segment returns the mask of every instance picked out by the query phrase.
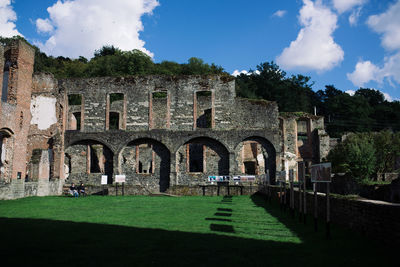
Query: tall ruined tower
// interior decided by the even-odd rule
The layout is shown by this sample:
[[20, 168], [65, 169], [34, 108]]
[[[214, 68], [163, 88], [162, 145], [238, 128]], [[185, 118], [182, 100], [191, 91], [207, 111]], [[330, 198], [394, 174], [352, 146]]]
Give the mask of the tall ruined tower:
[[0, 149], [1, 153], [0, 170], [0, 182], [7, 183], [12, 181], [12, 179], [23, 179], [26, 174], [26, 166], [27, 142], [31, 117], [30, 108], [32, 84], [32, 78], [34, 62], [34, 49], [22, 40], [17, 40], [5, 47], [0, 47], [0, 83], [2, 87], [0, 94], [1, 101], [0, 106]]

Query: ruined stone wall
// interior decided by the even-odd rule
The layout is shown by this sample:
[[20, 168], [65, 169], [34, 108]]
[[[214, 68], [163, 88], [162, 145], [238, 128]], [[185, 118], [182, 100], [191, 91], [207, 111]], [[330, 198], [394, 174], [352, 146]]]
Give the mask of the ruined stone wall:
[[7, 139], [7, 147], [4, 148], [8, 151], [7, 160], [7, 171], [2, 173], [4, 181], [9, 182], [13, 179], [21, 178], [24, 179], [26, 174], [26, 167], [27, 139], [29, 130], [29, 126], [31, 118], [30, 109], [30, 105], [32, 82], [32, 77], [34, 57], [34, 49], [22, 41], [16, 41], [4, 49], [4, 60], [8, 62], [9, 68], [8, 85], [6, 89], [7, 97], [2, 97], [0, 121], [0, 129], [7, 129], [11, 136]]
[[26, 182], [22, 179], [18, 180], [19, 179], [13, 179], [10, 183], [0, 186], [0, 200], [16, 199], [25, 197], [38, 196], [47, 196], [52, 195], [54, 196], [62, 194], [62, 192], [64, 181], [57, 179], [51, 181], [43, 179], [35, 182]]
[[[258, 129], [265, 128], [274, 129], [278, 127], [276, 120], [278, 115], [276, 103], [266, 102], [261, 105], [248, 100], [235, 100], [234, 81], [215, 76], [183, 76], [178, 78], [163, 76], [146, 76], [142, 77], [112, 78], [70, 79], [60, 81], [60, 88], [66, 95], [79, 94], [83, 96], [82, 107], [69, 107], [69, 113], [78, 112], [83, 109], [83, 132], [97, 132], [106, 130], [106, 116], [109, 111], [123, 112], [122, 119], [126, 125], [126, 131], [141, 131], [156, 128], [164, 128], [172, 130], [192, 130], [196, 128], [196, 119], [204, 109], [212, 109], [213, 130], [226, 130], [236, 128]], [[107, 96], [112, 93], [122, 93], [126, 98], [126, 109], [121, 104], [113, 103], [110, 107], [107, 103]], [[153, 99], [153, 93], [162, 91], [168, 94], [167, 99]], [[210, 91], [212, 95], [209, 100], [204, 101], [205, 97], [196, 95], [202, 91]]]
[[[400, 204], [391, 203], [364, 199], [348, 199], [331, 195], [330, 200], [330, 219], [333, 224], [341, 225], [366, 236], [380, 241], [383, 243], [391, 245], [400, 244], [400, 220]], [[323, 220], [326, 216], [326, 195], [319, 192], [317, 201], [318, 205], [318, 220]], [[314, 210], [314, 195], [311, 193], [307, 193], [306, 201], [307, 205], [307, 212], [310, 222], [312, 217], [310, 215]], [[278, 202], [278, 193], [280, 189], [276, 185], [270, 188], [274, 200]], [[298, 210], [299, 204], [299, 198], [298, 191], [295, 189], [294, 196], [295, 209]], [[290, 196], [288, 189], [287, 196]], [[290, 203], [289, 198], [286, 203]]]
[[[64, 113], [64, 95], [59, 93], [56, 79], [50, 74], [41, 73], [33, 75], [32, 94], [30, 108], [32, 116], [30, 123], [27, 152], [26, 159], [28, 163], [28, 179], [34, 181], [39, 179], [64, 178], [64, 142], [63, 129], [64, 125], [63, 121]], [[36, 169], [40, 169], [39, 173], [31, 173]], [[32, 156], [35, 151], [37, 159]]]
[[280, 118], [281, 122], [281, 132], [284, 145], [281, 159], [283, 168], [286, 172], [287, 180], [289, 169], [293, 169], [297, 170], [297, 162], [302, 161], [306, 162], [306, 172], [308, 172], [311, 165], [319, 163], [326, 158], [330, 150], [330, 139], [324, 128], [324, 118], [320, 116], [316, 116], [305, 113], [292, 113], [286, 112], [281, 114]]

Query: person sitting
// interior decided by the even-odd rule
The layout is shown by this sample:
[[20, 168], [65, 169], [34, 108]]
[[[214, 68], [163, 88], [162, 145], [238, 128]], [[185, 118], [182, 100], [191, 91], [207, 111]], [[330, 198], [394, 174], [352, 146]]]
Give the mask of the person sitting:
[[77, 188], [76, 188], [74, 183], [72, 183], [69, 190], [70, 194], [75, 197], [78, 197], [79, 195]]
[[78, 192], [80, 196], [86, 196], [85, 189], [85, 187], [83, 183], [82, 182], [78, 188]]

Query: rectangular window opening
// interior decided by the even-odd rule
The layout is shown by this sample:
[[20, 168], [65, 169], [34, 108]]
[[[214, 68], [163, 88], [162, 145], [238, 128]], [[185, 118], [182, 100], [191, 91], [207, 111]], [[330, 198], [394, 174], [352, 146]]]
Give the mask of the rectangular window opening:
[[3, 102], [7, 102], [8, 94], [8, 85], [9, 75], [9, 71], [4, 71], [3, 76], [2, 93], [1, 101]]
[[73, 118], [74, 118], [76, 122], [76, 125], [75, 129], [70, 129], [73, 130], [80, 130], [81, 128], [81, 112], [77, 112], [73, 113]]
[[143, 174], [150, 174], [154, 173], [153, 166], [153, 154], [154, 152], [151, 144], [141, 144], [143, 145], [139, 145], [139, 149], [138, 166], [138, 173]]
[[196, 125], [197, 128], [212, 128], [212, 92], [210, 91], [198, 91], [200, 92], [196, 92], [196, 103], [197, 107], [196, 108], [197, 112]]
[[298, 120], [297, 123], [297, 140], [302, 142], [305, 143], [308, 141], [308, 124], [306, 120]]
[[257, 165], [255, 161], [246, 161], [245, 163], [244, 161], [245, 170], [245, 174], [254, 175], [256, 175]]
[[155, 129], [163, 129], [167, 128], [169, 123], [168, 120], [169, 113], [168, 102], [168, 95], [167, 91], [157, 91], [152, 93], [152, 110], [151, 127]]
[[110, 94], [110, 104], [111, 106], [113, 102], [118, 101], [123, 101], [124, 99], [124, 94], [120, 93], [114, 93]]
[[110, 112], [109, 115], [109, 129], [112, 130], [116, 130], [120, 129], [120, 114], [117, 112]]
[[78, 94], [71, 94], [69, 95], [68, 96], [68, 105], [72, 106], [75, 105], [81, 105], [82, 103], [82, 95]]
[[153, 92], [152, 95], [153, 99], [167, 99], [167, 95], [168, 96], [166, 91], [160, 91], [156, 92]]
[[189, 172], [204, 172], [204, 155], [203, 150], [204, 148], [202, 144], [189, 144]]

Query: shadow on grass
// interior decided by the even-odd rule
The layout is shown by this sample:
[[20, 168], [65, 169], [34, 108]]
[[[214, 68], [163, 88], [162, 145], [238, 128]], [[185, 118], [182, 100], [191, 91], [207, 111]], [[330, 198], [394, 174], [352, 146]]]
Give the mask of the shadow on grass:
[[367, 238], [342, 227], [335, 225], [331, 225], [331, 239], [326, 239], [325, 224], [320, 220], [318, 223], [318, 232], [314, 232], [314, 225], [309, 215], [307, 226], [299, 222], [298, 217], [292, 217], [289, 209], [285, 212], [280, 209], [279, 203], [275, 202], [267, 203], [264, 195], [256, 194], [251, 196], [252, 201], [256, 206], [264, 208], [267, 212], [276, 218], [301, 239], [302, 243], [298, 246], [294, 254], [302, 258], [302, 260], [316, 266], [333, 266], [341, 264], [347, 266], [398, 266], [397, 252], [397, 248], [388, 246]]
[[[100, 224], [48, 220], [28, 219], [0, 218], [0, 256], [2, 260], [2, 266], [30, 265], [37, 266], [154, 266], [305, 266], [395, 266], [395, 254], [389, 249], [340, 229], [332, 228], [333, 240], [325, 241], [323, 233], [314, 233], [311, 226], [304, 226], [278, 210], [280, 206], [266, 205], [261, 197], [253, 195], [252, 199], [254, 204], [265, 209], [277, 218], [300, 237], [303, 243], [278, 242], [234, 237], [217, 233], [231, 234], [229, 224], [224, 229], [223, 224], [210, 224], [217, 228], [215, 234], [205, 234]], [[266, 230], [270, 227], [266, 224]]]
[[[291, 243], [269, 242], [257, 240], [232, 237], [214, 234], [202, 234], [154, 229], [145, 229], [121, 226], [46, 220], [40, 219], [16, 219], [0, 218], [0, 233], [1, 237], [0, 254], [3, 266], [31, 265], [36, 266], [73, 266], [77, 265], [88, 266], [140, 266], [153, 265], [180, 266], [184, 265], [199, 266], [238, 266], [265, 265], [266, 257], [271, 265], [286, 264], [290, 263], [288, 255], [299, 247]], [[218, 231], [230, 232], [232, 228], [215, 225]]]

